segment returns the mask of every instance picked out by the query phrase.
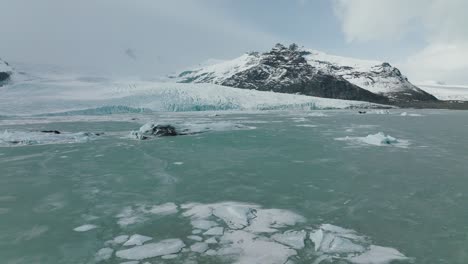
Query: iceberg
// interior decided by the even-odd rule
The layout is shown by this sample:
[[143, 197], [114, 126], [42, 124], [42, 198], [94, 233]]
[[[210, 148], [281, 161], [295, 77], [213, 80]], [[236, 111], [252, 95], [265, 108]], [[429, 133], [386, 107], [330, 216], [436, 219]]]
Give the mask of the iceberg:
[[348, 136], [339, 138], [335, 138], [335, 140], [342, 141], [348, 141], [353, 143], [369, 145], [376, 146], [394, 146], [404, 148], [408, 146], [410, 141], [397, 139], [389, 135], [385, 135], [383, 132], [379, 132], [375, 134], [370, 134], [364, 137], [352, 137]]

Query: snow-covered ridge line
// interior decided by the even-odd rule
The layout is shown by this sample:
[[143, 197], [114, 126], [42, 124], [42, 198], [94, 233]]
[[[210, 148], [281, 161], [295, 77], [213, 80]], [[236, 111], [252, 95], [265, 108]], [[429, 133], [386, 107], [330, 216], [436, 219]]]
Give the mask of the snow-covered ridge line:
[[330, 98], [336, 98], [377, 102], [382, 102], [386, 99], [392, 102], [407, 101], [436, 101], [436, 98], [413, 85], [399, 70], [388, 63], [368, 60], [363, 60], [332, 55], [317, 51], [301, 48], [294, 44], [286, 47], [278, 43], [272, 50], [264, 53], [254, 52], [245, 54], [235, 59], [207, 66], [196, 67], [192, 70], [185, 71], [171, 78], [177, 82], [192, 83], [211, 83], [246, 89], [265, 90], [272, 90], [285, 93], [295, 93]]

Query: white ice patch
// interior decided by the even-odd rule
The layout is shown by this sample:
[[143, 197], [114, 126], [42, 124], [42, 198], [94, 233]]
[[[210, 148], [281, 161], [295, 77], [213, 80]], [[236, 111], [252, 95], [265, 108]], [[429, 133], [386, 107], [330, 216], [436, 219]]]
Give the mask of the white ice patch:
[[199, 229], [203, 230], [207, 230], [213, 227], [218, 225], [216, 222], [207, 220], [197, 219], [199, 220], [192, 220], [191, 223], [193, 227]]
[[389, 264], [395, 261], [401, 260], [402, 262], [409, 259], [396, 249], [377, 246], [371, 245], [368, 251], [360, 255], [349, 257], [347, 259], [353, 263], [360, 264]]
[[128, 249], [116, 251], [116, 256], [120, 258], [132, 260], [139, 260], [161, 256], [166, 255], [177, 253], [183, 248], [186, 247], [182, 240], [178, 239], [167, 239], [156, 243], [151, 243], [140, 246], [138, 246]]
[[138, 246], [142, 245], [146, 242], [152, 240], [152, 238], [150, 237], [137, 234], [134, 234], [122, 245], [127, 246]]
[[116, 244], [122, 244], [126, 242], [129, 238], [129, 236], [127, 235], [122, 235], [118, 236], [113, 239], [113, 243]]
[[192, 240], [197, 241], [199, 242], [203, 240], [203, 238], [199, 236], [193, 235], [189, 235], [191, 236], [187, 236], [187, 238]]
[[275, 242], [265, 237], [256, 235], [246, 231], [238, 230], [233, 230], [225, 233], [220, 243], [225, 246], [218, 251], [217, 255], [234, 256], [238, 258], [235, 263], [240, 264], [264, 263], [273, 264], [283, 264], [292, 256], [297, 255], [296, 251], [284, 245]]
[[170, 255], [165, 255], [160, 258], [168, 260], [177, 258], [179, 256], [176, 254], [168, 254]]
[[0, 131], [0, 147], [11, 146], [20, 146], [37, 145], [56, 144], [79, 143], [83, 143], [97, 138], [97, 135], [93, 133], [69, 133], [63, 132], [59, 134], [49, 133], [45, 133], [38, 131], [27, 131], [5, 130], [2, 134]]
[[278, 233], [271, 236], [272, 239], [280, 243], [291, 247], [298, 250], [304, 248], [305, 245], [304, 242], [307, 236], [307, 232], [303, 230], [302, 231], [298, 231], [288, 230], [290, 231], [286, 231], [283, 233]]
[[77, 232], [84, 232], [89, 231], [93, 229], [95, 229], [98, 227], [95, 225], [89, 224], [85, 224], [87, 225], [83, 225], [75, 228], [73, 230]]
[[214, 227], [210, 229], [204, 233], [203, 234], [203, 235], [214, 236], [219, 236], [223, 235], [224, 229], [223, 227]]
[[387, 264], [397, 260], [409, 260], [404, 255], [395, 249], [372, 245], [367, 237], [358, 235], [355, 231], [328, 224], [324, 224], [317, 230], [310, 233], [310, 239], [314, 244], [316, 252], [323, 253], [324, 259], [340, 259], [347, 260], [353, 263], [360, 264]]
[[[188, 234], [185, 240], [191, 244], [187, 247], [181, 239], [168, 239], [155, 243], [142, 244], [148, 240], [139, 238], [151, 238], [134, 234], [125, 245], [137, 245], [129, 249], [121, 248], [116, 251], [117, 257], [129, 260], [139, 260], [160, 257], [164, 259], [180, 258], [182, 263], [197, 263], [199, 256], [209, 256], [220, 259], [223, 263], [249, 264], [254, 263], [269, 264], [300, 263], [326, 263], [337, 262], [363, 264], [388, 264], [395, 260], [405, 261], [409, 259], [395, 249], [372, 245], [370, 239], [352, 230], [328, 224], [321, 225], [316, 229], [312, 229], [305, 224], [306, 219], [302, 216], [288, 210], [280, 209], [267, 209], [255, 204], [227, 202], [208, 204], [190, 203], [181, 205], [181, 216], [189, 218], [190, 222], [196, 233], [203, 233], [197, 236]], [[301, 252], [310, 252], [314, 254], [297, 254]], [[111, 245], [118, 247], [117, 242]]]
[[421, 114], [411, 113], [403, 112], [399, 115], [403, 116], [418, 117], [422, 116]]
[[317, 125], [307, 124], [304, 124], [300, 125], [296, 125], [296, 127], [302, 127], [313, 128], [317, 127]]
[[168, 215], [177, 213], [178, 211], [177, 205], [176, 205], [173, 203], [167, 203], [160, 205], [156, 205], [152, 207], [147, 211], [150, 212], [151, 214], [164, 215]]
[[403, 148], [407, 147], [409, 145], [409, 141], [405, 140], [397, 139], [389, 135], [386, 135], [382, 132], [380, 132], [376, 134], [371, 134], [367, 136], [363, 137], [350, 137], [348, 136], [339, 138], [335, 138], [335, 140], [342, 141], [348, 141], [352, 143], [362, 144], [376, 146], [393, 146]]
[[174, 214], [178, 212], [178, 207], [173, 203], [165, 203], [165, 204], [150, 206], [143, 204], [139, 204], [135, 206], [128, 206], [122, 209], [122, 211], [118, 214], [116, 216], [118, 219], [117, 223], [122, 227], [125, 227], [134, 224], [141, 223], [147, 220], [150, 215], [157, 215], [164, 216]]
[[190, 247], [190, 249], [191, 251], [199, 253], [202, 253], [208, 250], [208, 244], [202, 242], [198, 242], [194, 244]]
[[102, 248], [97, 252], [95, 256], [95, 260], [98, 262], [107, 260], [111, 258], [114, 251], [113, 249], [109, 248]]

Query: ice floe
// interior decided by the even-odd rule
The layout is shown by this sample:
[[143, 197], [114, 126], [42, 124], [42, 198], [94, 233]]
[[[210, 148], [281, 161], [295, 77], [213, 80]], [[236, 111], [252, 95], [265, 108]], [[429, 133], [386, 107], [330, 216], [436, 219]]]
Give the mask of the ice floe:
[[202, 253], [208, 250], [208, 244], [202, 242], [198, 242], [190, 246], [191, 251], [199, 253]]
[[141, 223], [147, 220], [150, 215], [157, 215], [164, 216], [174, 214], [178, 212], [178, 207], [173, 203], [165, 203], [165, 204], [149, 206], [144, 204], [139, 204], [135, 206], [128, 206], [123, 209], [120, 213], [116, 215], [118, 219], [117, 223], [123, 227], [134, 224]]
[[150, 258], [177, 253], [186, 246], [183, 241], [179, 239], [167, 239], [155, 243], [151, 243], [140, 246], [138, 246], [128, 249], [116, 251], [116, 256], [120, 258], [132, 260], [140, 260]]
[[92, 230], [97, 228], [97, 226], [95, 225], [90, 224], [86, 224], [81, 226], [80, 226], [73, 229], [74, 231], [79, 232], [84, 232]]
[[187, 236], [187, 238], [192, 240], [197, 241], [199, 242], [203, 240], [203, 238], [199, 236], [193, 235], [189, 235], [191, 236]]
[[212, 228], [207, 231], [203, 233], [203, 235], [216, 236], [221, 236], [223, 234], [224, 230], [224, 228], [222, 227], [214, 227]]
[[283, 233], [278, 233], [271, 236], [272, 239], [280, 243], [291, 247], [295, 249], [301, 249], [305, 246], [304, 242], [307, 236], [307, 232], [303, 230], [301, 231], [288, 230]]
[[50, 133], [38, 131], [29, 131], [9, 130], [5, 130], [2, 134], [0, 131], [0, 147], [9, 146], [23, 146], [34, 145], [55, 144], [78, 143], [82, 143], [87, 142], [96, 138], [102, 134], [99, 133], [91, 133], [87, 132], [73, 133], [69, 133], [63, 132], [58, 134], [54, 133]]
[[[186, 123], [162, 124], [158, 124], [154, 122], [150, 122], [145, 124], [141, 126], [139, 130], [130, 132], [129, 138], [140, 140], [144, 140], [153, 139], [158, 137], [171, 136], [191, 135], [215, 131], [247, 130], [251, 130], [257, 128], [252, 126], [247, 126], [236, 122], [222, 121], [217, 122], [208, 122], [190, 123]], [[183, 165], [180, 163], [173, 163], [176, 165]]]
[[379, 132], [375, 134], [370, 134], [364, 137], [353, 137], [347, 136], [345, 137], [335, 138], [335, 140], [344, 141], [348, 141], [352, 143], [362, 144], [376, 146], [393, 146], [405, 148], [409, 145], [409, 141], [405, 140], [397, 139], [389, 135], [385, 135], [383, 132]]
[[111, 241], [115, 244], [122, 244], [126, 242], [129, 238], [129, 236], [127, 235], [121, 235], [116, 237]]
[[[134, 235], [127, 240], [128, 236], [122, 235], [113, 239], [120, 243], [112, 243], [111, 249], [101, 250], [96, 254], [106, 256], [105, 252], [112, 256], [114, 249], [118, 258], [135, 261], [154, 258], [167, 259], [178, 258], [184, 263], [197, 263], [207, 256], [224, 263], [249, 264], [254, 263], [269, 264], [316, 263], [388, 264], [394, 261], [411, 261], [396, 249], [374, 245], [368, 237], [359, 234], [355, 231], [329, 224], [323, 224], [315, 228], [307, 225], [307, 219], [296, 213], [286, 209], [265, 208], [256, 204], [232, 202], [223, 202], [210, 204], [190, 203], [175, 206], [181, 210], [176, 212], [181, 218], [188, 220], [192, 228], [182, 239], [176, 238], [161, 240], [157, 242], [145, 243], [152, 238], [141, 235]], [[139, 205], [131, 209], [148, 207]], [[121, 245], [125, 239], [125, 245]], [[189, 233], [198, 233], [194, 235]]]
[[142, 245], [146, 242], [152, 240], [152, 238], [150, 237], [137, 234], [134, 234], [122, 245], [127, 246], [138, 246]]
[[95, 260], [98, 262], [107, 260], [111, 258], [114, 251], [112, 248], [102, 248], [96, 253]]

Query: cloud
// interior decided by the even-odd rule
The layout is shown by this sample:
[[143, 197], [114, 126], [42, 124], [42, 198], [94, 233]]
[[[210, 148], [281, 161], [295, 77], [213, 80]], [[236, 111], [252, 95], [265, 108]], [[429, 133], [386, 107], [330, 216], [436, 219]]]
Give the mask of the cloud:
[[335, 0], [333, 2], [336, 15], [341, 22], [343, 32], [348, 42], [393, 41], [403, 41], [405, 37], [411, 38], [413, 34], [422, 35], [427, 46], [409, 56], [407, 60], [400, 63], [403, 69], [407, 70], [413, 79], [417, 79], [433, 77], [440, 78], [444, 81], [461, 81], [468, 82], [468, 77], [461, 78], [460, 73], [468, 67], [463, 58], [467, 58], [468, 42], [468, 21], [465, 16], [468, 9], [468, 1], [463, 0]]
[[468, 71], [468, 42], [458, 42], [454, 43], [437, 43], [431, 44], [422, 50], [410, 56], [402, 66], [406, 73], [413, 79], [417, 81], [433, 80], [454, 83], [467, 83], [468, 81], [467, 75]]
[[[33, 1], [27, 0], [0, 0], [1, 6], [9, 8], [0, 15], [0, 55], [8, 60], [37, 63], [65, 65], [116, 74], [161, 75], [212, 57], [227, 58], [237, 56], [243, 52], [267, 47], [278, 41], [277, 37], [257, 29], [253, 26], [231, 17], [229, 10], [221, 4], [208, 0], [193, 1], [187, 0], [141, 0], [137, 1], [127, 0], [86, 0], [74, 1], [52, 0]], [[125, 50], [138, 51], [138, 61], [129, 57]]]

